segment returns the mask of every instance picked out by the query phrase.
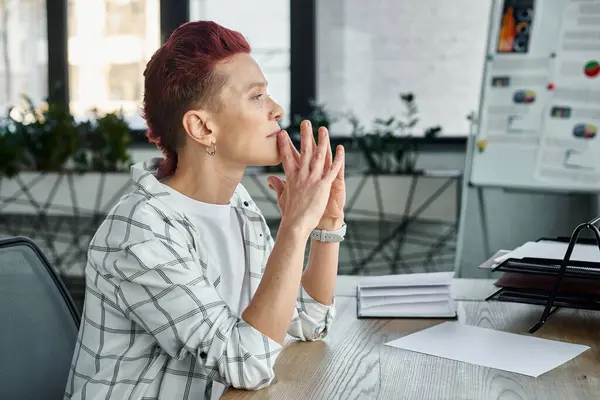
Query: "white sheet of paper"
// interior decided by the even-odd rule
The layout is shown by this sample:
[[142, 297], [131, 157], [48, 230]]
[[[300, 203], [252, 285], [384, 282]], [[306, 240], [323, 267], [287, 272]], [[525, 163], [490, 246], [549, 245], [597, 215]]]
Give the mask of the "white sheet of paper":
[[449, 291], [445, 294], [412, 295], [400, 296], [368, 297], [361, 298], [361, 307], [363, 308], [376, 307], [386, 305], [397, 305], [401, 304], [410, 305], [417, 303], [444, 302], [448, 302], [451, 300]]
[[[505, 260], [511, 258], [523, 258], [527, 257], [563, 260], [568, 247], [568, 243], [555, 242], [551, 241], [539, 241], [535, 242], [528, 242], [512, 251], [502, 256], [495, 259], [495, 263], [499, 264]], [[570, 259], [576, 261], [593, 262], [600, 263], [600, 252], [597, 245], [576, 244]], [[491, 268], [495, 269], [498, 265]]]
[[385, 345], [482, 366], [536, 377], [572, 359], [589, 349], [589, 346], [567, 343], [466, 325], [458, 322], [446, 322], [435, 326], [406, 336], [387, 343]]
[[492, 269], [497, 263], [497, 259], [511, 252], [511, 250], [506, 250], [502, 249], [497, 251], [494, 255], [487, 260], [478, 267], [480, 269]]
[[455, 303], [451, 300], [449, 301], [443, 301], [406, 304], [392, 304], [366, 308], [362, 308], [358, 311], [362, 317], [405, 318], [454, 318], [456, 315]]

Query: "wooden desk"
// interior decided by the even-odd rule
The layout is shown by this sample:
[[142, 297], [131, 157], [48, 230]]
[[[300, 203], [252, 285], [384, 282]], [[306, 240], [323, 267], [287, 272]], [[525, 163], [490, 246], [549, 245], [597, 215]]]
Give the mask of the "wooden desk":
[[[559, 311], [535, 336], [587, 345], [592, 348], [565, 364], [537, 378], [520, 375], [384, 346], [386, 342], [434, 325], [443, 321], [399, 319], [356, 319], [356, 300], [351, 294], [357, 282], [355, 277], [342, 277], [338, 282], [337, 319], [325, 341], [308, 343], [300, 342], [289, 342], [280, 355], [275, 367], [278, 381], [269, 387], [255, 392], [228, 389], [222, 399], [291, 399], [314, 400], [355, 399], [508, 399], [589, 399], [600, 398], [600, 313], [565, 309]], [[535, 306], [461, 299], [458, 303], [459, 321], [466, 324], [523, 334], [538, 320], [542, 309]], [[488, 280], [459, 280], [453, 291], [458, 298], [468, 299], [471, 291], [477, 299], [492, 283]]]

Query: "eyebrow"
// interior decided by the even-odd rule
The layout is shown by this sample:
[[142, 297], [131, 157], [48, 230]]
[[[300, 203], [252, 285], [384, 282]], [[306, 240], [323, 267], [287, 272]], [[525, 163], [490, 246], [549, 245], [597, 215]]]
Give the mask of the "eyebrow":
[[269, 83], [265, 81], [262, 81], [258, 82], [254, 82], [247, 86], [246, 91], [249, 91], [256, 87], [266, 87], [268, 84]]

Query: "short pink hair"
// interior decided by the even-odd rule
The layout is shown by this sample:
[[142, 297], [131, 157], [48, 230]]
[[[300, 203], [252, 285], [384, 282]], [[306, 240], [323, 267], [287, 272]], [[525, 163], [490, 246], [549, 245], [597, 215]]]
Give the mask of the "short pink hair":
[[183, 24], [172, 33], [166, 42], [154, 54], [148, 63], [144, 72], [144, 87], [143, 114], [148, 127], [146, 135], [150, 142], [156, 144], [165, 156], [158, 173], [159, 178], [171, 175], [177, 167], [177, 151], [181, 145], [184, 133], [181, 121], [185, 113], [193, 108], [218, 106], [218, 96], [226, 79], [214, 73], [214, 68], [217, 63], [239, 53], [249, 53], [251, 48], [247, 40], [238, 32], [226, 28], [212, 21], [195, 21]]

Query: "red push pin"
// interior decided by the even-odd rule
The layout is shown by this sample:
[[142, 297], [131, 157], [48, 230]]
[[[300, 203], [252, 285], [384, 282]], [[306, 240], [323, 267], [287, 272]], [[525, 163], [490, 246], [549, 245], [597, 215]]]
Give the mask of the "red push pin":
[[553, 83], [549, 83], [547, 87], [549, 91], [550, 90], [554, 90], [555, 88], [555, 84]]

